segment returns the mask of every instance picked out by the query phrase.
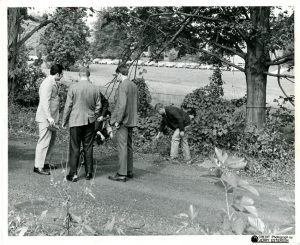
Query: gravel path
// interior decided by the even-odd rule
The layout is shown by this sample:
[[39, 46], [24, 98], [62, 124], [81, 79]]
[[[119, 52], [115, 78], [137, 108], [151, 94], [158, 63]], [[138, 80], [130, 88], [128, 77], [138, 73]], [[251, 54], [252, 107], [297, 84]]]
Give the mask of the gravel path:
[[[221, 215], [225, 205], [225, 194], [207, 178], [201, 177], [204, 169], [195, 165], [171, 164], [167, 162], [160, 162], [154, 161], [157, 156], [135, 154], [134, 169], [135, 178], [125, 183], [111, 181], [106, 177], [117, 170], [117, 158], [115, 154], [104, 156], [96, 147], [95, 156], [97, 167], [97, 173], [93, 182], [87, 181], [83, 178], [76, 183], [65, 183], [64, 185], [71, 196], [71, 210], [74, 214], [82, 216], [86, 214], [92, 227], [96, 227], [100, 235], [104, 226], [115, 217], [115, 226], [124, 229], [126, 235], [174, 234], [180, 228], [182, 220], [174, 216], [183, 213], [188, 213], [190, 204], [194, 205], [195, 210], [199, 212], [195, 222], [207, 227], [212, 230], [217, 230], [222, 220]], [[37, 213], [49, 209], [49, 216], [61, 207], [62, 201], [57, 190], [51, 184], [51, 177], [38, 175], [32, 172], [34, 160], [35, 142], [23, 139], [9, 139], [8, 182], [8, 202], [9, 210], [21, 209], [26, 206], [26, 202], [34, 200], [40, 205], [36, 209]], [[282, 202], [277, 198], [293, 191], [281, 186], [265, 186], [261, 184], [252, 183], [260, 193], [260, 197], [253, 196], [259, 215], [265, 223], [272, 225], [280, 225], [294, 213]], [[55, 162], [60, 163], [66, 151], [65, 145], [55, 148]], [[53, 183], [63, 180], [62, 168], [59, 168], [52, 173]], [[84, 191], [92, 193], [85, 195]], [[84, 173], [81, 171], [83, 177]]]

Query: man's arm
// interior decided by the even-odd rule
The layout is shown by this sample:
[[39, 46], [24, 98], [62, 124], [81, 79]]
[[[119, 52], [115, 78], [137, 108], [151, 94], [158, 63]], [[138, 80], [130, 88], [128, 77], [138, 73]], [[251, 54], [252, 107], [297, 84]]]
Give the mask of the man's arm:
[[113, 124], [118, 123], [119, 125], [122, 121], [125, 113], [127, 102], [127, 98], [126, 87], [123, 82], [119, 86], [118, 90], [117, 99], [111, 122]]
[[40, 90], [40, 103], [42, 110], [46, 116], [49, 122], [51, 119], [54, 120], [51, 114], [50, 105], [51, 96], [52, 92], [52, 87], [53, 85], [49, 82], [43, 84]]
[[73, 101], [73, 94], [72, 87], [69, 87], [68, 93], [67, 94], [67, 98], [65, 104], [63, 116], [62, 122], [62, 126], [65, 127], [67, 124], [69, 120], [70, 114], [72, 109]]
[[101, 107], [102, 105], [101, 112], [100, 116], [106, 117], [105, 116], [108, 110], [109, 104], [108, 100], [106, 99], [104, 95], [100, 92], [99, 91], [101, 102]]

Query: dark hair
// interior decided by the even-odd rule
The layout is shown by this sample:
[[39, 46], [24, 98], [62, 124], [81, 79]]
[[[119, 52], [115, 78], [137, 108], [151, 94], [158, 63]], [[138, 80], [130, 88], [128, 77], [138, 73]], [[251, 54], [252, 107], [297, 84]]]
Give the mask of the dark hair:
[[122, 64], [118, 66], [116, 70], [117, 75], [119, 73], [125, 76], [127, 76], [129, 71], [128, 66], [126, 64]]
[[165, 107], [164, 106], [162, 103], [157, 103], [154, 108], [157, 112], [160, 108], [161, 109]]
[[59, 74], [61, 74], [63, 70], [63, 66], [59, 64], [55, 64], [51, 66], [50, 71], [50, 75], [54, 75], [58, 73]]

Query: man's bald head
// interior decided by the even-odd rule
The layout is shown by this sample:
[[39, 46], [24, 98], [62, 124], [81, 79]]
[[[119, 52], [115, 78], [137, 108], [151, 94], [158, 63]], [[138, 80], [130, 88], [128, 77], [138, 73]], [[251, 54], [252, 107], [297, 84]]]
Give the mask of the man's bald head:
[[85, 77], [89, 78], [90, 74], [90, 73], [89, 69], [85, 68], [82, 68], [79, 72], [79, 76], [81, 77]]

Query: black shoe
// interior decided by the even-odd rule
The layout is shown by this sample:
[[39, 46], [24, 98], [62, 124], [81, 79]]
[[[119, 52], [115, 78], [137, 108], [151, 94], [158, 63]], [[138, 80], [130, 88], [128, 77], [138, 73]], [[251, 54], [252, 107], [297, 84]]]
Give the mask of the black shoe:
[[77, 182], [78, 179], [76, 175], [67, 175], [66, 178], [67, 180], [73, 182]]
[[50, 175], [50, 172], [45, 171], [43, 168], [38, 168], [34, 167], [33, 172], [43, 175]]
[[111, 176], [107, 177], [111, 180], [118, 181], [126, 182], [127, 181], [127, 177], [125, 175], [121, 175], [117, 173], [113, 176]]
[[92, 173], [88, 173], [86, 176], [86, 180], [89, 180], [93, 178], [93, 174]]
[[132, 172], [128, 172], [126, 177], [129, 178], [133, 178], [133, 173]]
[[57, 169], [57, 166], [52, 164], [44, 164], [44, 169]]

